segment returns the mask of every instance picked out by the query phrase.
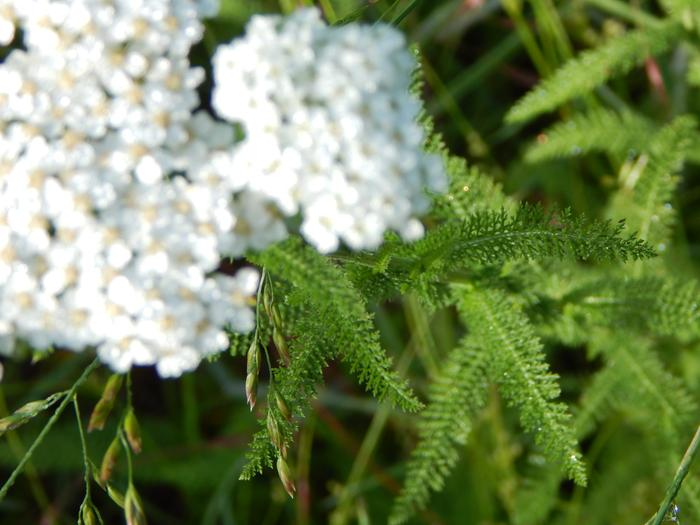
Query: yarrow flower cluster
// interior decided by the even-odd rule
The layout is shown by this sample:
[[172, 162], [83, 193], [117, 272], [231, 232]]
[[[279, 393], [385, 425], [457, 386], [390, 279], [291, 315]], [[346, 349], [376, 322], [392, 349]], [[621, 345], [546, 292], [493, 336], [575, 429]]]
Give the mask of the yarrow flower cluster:
[[440, 160], [421, 151], [423, 135], [415, 120], [420, 105], [407, 92], [413, 61], [399, 32], [384, 26], [327, 28], [315, 10], [303, 10], [288, 18], [255, 16], [244, 39], [220, 48], [216, 55], [213, 105], [221, 117], [242, 125], [246, 139], [236, 144], [233, 125], [216, 121], [200, 107], [197, 91], [205, 73], [188, 62], [189, 49], [203, 36], [202, 18], [217, 12], [217, 0], [0, 0], [0, 45], [15, 41], [21, 29], [23, 47], [12, 49], [0, 67], [0, 350], [10, 352], [19, 339], [36, 348], [96, 349], [101, 359], [119, 372], [136, 365], [156, 365], [160, 376], [175, 376], [195, 368], [203, 357], [227, 348], [226, 329], [244, 333], [254, 328], [252, 297], [258, 286], [258, 272], [245, 267], [232, 276], [219, 272], [221, 258], [261, 249], [289, 235], [285, 218], [301, 213], [301, 233], [322, 252], [333, 251], [341, 240], [353, 249], [377, 247], [387, 227], [398, 230], [406, 239], [419, 236], [423, 229], [415, 216], [427, 210], [428, 200], [422, 189], [443, 190], [445, 180]]
[[241, 252], [248, 245], [235, 234], [237, 214], [214, 168], [233, 147], [233, 131], [202, 113], [193, 114], [199, 104], [196, 89], [205, 76], [201, 69], [190, 67], [187, 55], [204, 30], [199, 18], [212, 8], [211, 3], [186, 0], [20, 0], [3, 2], [0, 11], [0, 36], [5, 43], [14, 36], [7, 24], [13, 20], [22, 28], [24, 49], [13, 49], [0, 68], [0, 337], [8, 350], [20, 338], [36, 348], [55, 346], [78, 350], [95, 346], [101, 359], [120, 372], [136, 364], [156, 364], [161, 376], [173, 376], [196, 367], [202, 357], [227, 348], [226, 326], [242, 333], [255, 326], [249, 298], [257, 288], [258, 272], [243, 269], [234, 277], [215, 273], [223, 252]]
[[244, 187], [271, 200], [286, 217], [301, 213], [301, 234], [321, 252], [335, 251], [343, 240], [351, 249], [372, 249], [379, 246], [387, 229], [396, 229], [407, 241], [422, 236], [423, 228], [416, 216], [426, 212], [430, 202], [423, 189], [444, 192], [447, 183], [440, 157], [422, 152], [423, 130], [416, 121], [421, 103], [408, 93], [416, 61], [407, 48], [403, 34], [387, 25], [366, 26], [354, 24], [337, 27], [326, 26], [316, 9], [302, 9], [288, 17], [256, 15], [248, 25], [246, 36], [218, 49], [213, 61], [215, 81], [212, 104], [220, 117], [242, 125], [246, 138], [237, 146], [233, 171], [244, 179]]

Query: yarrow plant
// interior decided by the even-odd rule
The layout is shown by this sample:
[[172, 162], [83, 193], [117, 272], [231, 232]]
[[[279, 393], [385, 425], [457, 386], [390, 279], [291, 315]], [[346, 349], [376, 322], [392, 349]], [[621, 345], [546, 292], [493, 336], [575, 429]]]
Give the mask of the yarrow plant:
[[421, 238], [424, 229], [417, 216], [426, 213], [431, 203], [425, 191], [444, 192], [447, 184], [441, 157], [423, 152], [424, 132], [417, 121], [421, 108], [419, 101], [408, 93], [416, 64], [402, 34], [387, 25], [368, 26], [353, 24], [337, 27], [326, 26], [316, 9], [302, 9], [289, 16], [254, 16], [248, 26], [245, 37], [218, 48], [213, 60], [215, 83], [212, 104], [219, 116], [242, 126], [246, 137], [236, 148], [233, 170], [239, 175], [241, 184], [274, 203], [286, 217], [302, 212], [301, 234], [322, 253], [336, 251], [342, 241], [353, 250], [378, 248], [387, 229], [398, 230], [405, 240]]
[[[103, 525], [119, 512], [129, 525], [145, 525], [147, 513], [161, 520], [154, 496], [135, 487], [160, 478], [194, 497], [173, 498], [173, 513], [192, 504], [202, 525], [233, 522], [233, 496], [258, 485], [233, 483], [275, 469], [286, 494], [297, 499], [298, 523], [370, 521], [401, 524], [420, 512], [429, 523], [442, 523], [429, 505], [431, 494], [449, 487], [451, 471], [460, 470], [459, 498], [443, 498], [474, 522], [598, 524], [679, 521], [677, 499], [700, 515], [700, 479], [687, 473], [700, 444], [699, 430], [674, 476], [670, 470], [695, 422], [697, 370], [668, 355], [669, 348], [688, 357], [700, 347], [700, 284], [682, 273], [675, 247], [676, 189], [700, 139], [687, 88], [677, 89], [661, 124], [633, 110], [626, 94], [602, 86], [610, 76], [643, 64], [660, 101], [668, 95], [652, 56], [677, 46], [674, 76], [688, 63], [700, 63], [698, 7], [687, 0], [662, 0], [663, 19], [613, 0], [589, 2], [642, 25], [555, 69], [572, 51], [562, 10], [550, 2], [449, 2], [328, 0], [278, 3], [285, 14], [256, 14], [274, 3], [206, 0], [0, 0], [0, 348], [11, 382], [19, 361], [31, 354], [43, 376], [27, 399], [8, 387], [8, 399], [20, 407], [10, 413], [0, 388], [0, 437], [52, 411], [27, 451], [13, 433], [8, 442], [19, 463], [0, 487], [0, 504], [24, 471], [38, 504], [52, 512], [37, 473], [37, 447], [47, 441], [81, 443], [85, 496], [78, 510], [78, 525]], [[578, 211], [547, 205], [548, 189], [524, 202], [507, 195], [486, 171], [511, 184], [522, 173], [551, 173], [550, 159], [604, 152], [591, 166], [604, 166], [594, 205]], [[451, 84], [439, 78], [453, 58], [435, 65], [429, 36], [444, 26], [444, 37], [489, 16], [507, 17], [517, 30]], [[478, 90], [475, 101], [509, 98], [513, 91], [476, 86], [522, 44], [546, 80], [504, 113], [460, 103], [464, 90]], [[528, 131], [516, 125], [568, 102], [560, 123], [541, 133], [522, 156], [508, 145], [502, 160], [487, 150]], [[640, 511], [628, 520], [597, 512], [619, 479], [643, 496]], [[220, 432], [239, 431], [251, 417], [258, 420], [244, 458], [219, 440]], [[454, 123], [471, 157], [481, 158], [479, 168], [451, 154], [437, 127], [451, 135]], [[381, 441], [391, 439], [391, 455], [406, 454], [400, 469], [386, 469], [371, 455]], [[90, 355], [92, 360], [69, 389], [55, 392], [65, 376], [53, 363], [79, 364]], [[603, 468], [622, 452], [649, 457], [641, 470]], [[363, 442], [356, 447], [343, 419], [347, 412], [355, 422], [373, 415]], [[345, 484], [337, 484], [337, 455], [338, 442], [354, 458]], [[396, 498], [369, 501], [374, 485], [363, 478], [368, 468]], [[118, 506], [104, 520], [90, 490], [96, 485]], [[167, 448], [180, 431], [187, 442], [181, 473]], [[77, 394], [101, 392], [85, 427]], [[310, 460], [316, 442], [329, 443], [328, 470]], [[72, 405], [78, 431], [68, 436], [57, 421]], [[481, 137], [483, 113], [508, 125]], [[410, 39], [396, 26], [430, 14]], [[314, 484], [332, 488], [328, 499], [312, 509]], [[276, 495], [267, 516], [254, 519], [271, 524], [285, 503]], [[497, 69], [529, 83], [520, 63]], [[674, 478], [658, 510], [648, 504], [668, 481]], [[332, 370], [343, 366], [370, 399]], [[339, 419], [325, 407], [335, 403], [344, 409]], [[177, 412], [177, 423], [163, 419], [161, 410]], [[421, 97], [434, 91], [437, 99], [425, 108]], [[224, 395], [248, 402], [223, 406]], [[160, 421], [141, 416], [154, 406]], [[471, 504], [482, 492], [490, 498], [485, 504]], [[104, 453], [97, 464], [90, 458], [97, 447]], [[77, 459], [56, 453], [56, 463]], [[432, 119], [446, 109], [452, 119]]]
[[136, 365], [156, 364], [161, 376], [175, 376], [196, 367], [202, 357], [227, 348], [225, 325], [237, 331], [250, 331], [255, 323], [246, 298], [257, 290], [256, 272], [244, 269], [235, 278], [215, 273], [223, 252], [235, 248], [233, 228], [237, 218], [220, 183], [211, 180], [214, 147], [232, 146], [233, 132], [209, 122], [205, 115], [193, 115], [199, 103], [196, 89], [204, 77], [202, 69], [190, 67], [187, 55], [192, 44], [202, 37], [201, 5], [190, 1], [130, 3], [78, 2], [11, 2], [25, 49], [13, 49], [0, 68], [0, 115], [2, 119], [0, 199], [0, 329], [6, 353], [20, 338], [36, 349], [55, 347], [77, 350], [95, 346], [101, 359], [119, 372]]
[[[243, 268], [233, 278], [216, 271], [222, 258], [264, 248], [288, 235], [283, 216], [303, 215], [301, 232], [322, 251], [336, 250], [341, 237], [352, 248], [377, 247], [386, 228], [395, 228], [411, 239], [421, 235], [423, 227], [413, 214], [426, 212], [429, 200], [423, 189], [441, 190], [445, 180], [440, 158], [422, 153], [423, 132], [415, 121], [420, 105], [407, 91], [415, 64], [399, 32], [389, 28], [327, 28], [315, 10], [303, 10], [283, 22], [279, 17], [255, 17], [246, 38], [219, 49], [214, 59], [215, 87], [212, 104], [220, 115], [244, 125], [245, 139], [235, 144], [233, 127], [215, 121], [202, 110], [196, 89], [205, 78], [202, 69], [190, 66], [187, 53], [202, 36], [201, 16], [216, 11], [211, 4], [184, 0], [133, 3], [76, 1], [10, 2], [5, 8], [22, 29], [23, 49], [13, 49], [0, 68], [2, 133], [0, 196], [0, 332], [5, 353], [21, 338], [34, 348], [96, 348], [100, 358], [118, 372], [136, 365], [156, 364], [161, 376], [176, 376], [197, 366], [201, 358], [229, 347], [224, 329], [246, 333], [255, 326], [249, 299], [258, 287], [255, 270]], [[359, 48], [369, 38], [383, 51], [372, 59]], [[364, 81], [349, 90], [353, 77]], [[340, 86], [347, 88], [343, 97], [336, 97]]]

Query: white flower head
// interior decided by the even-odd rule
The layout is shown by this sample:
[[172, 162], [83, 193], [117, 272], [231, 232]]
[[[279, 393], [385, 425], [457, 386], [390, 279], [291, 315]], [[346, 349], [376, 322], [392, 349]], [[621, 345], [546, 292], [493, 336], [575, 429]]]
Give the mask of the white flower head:
[[[24, 49], [12, 50], [0, 67], [0, 347], [10, 350], [20, 338], [36, 348], [59, 347], [80, 351], [93, 346], [102, 360], [115, 370], [123, 372], [136, 365], [155, 365], [161, 377], [177, 376], [196, 367], [204, 356], [224, 350], [229, 345], [224, 329], [251, 331], [254, 321], [249, 299], [258, 283], [255, 270], [241, 270], [237, 276], [216, 276], [224, 246], [243, 251], [253, 242], [234, 230], [244, 222], [235, 215], [234, 190], [217, 166], [231, 167], [232, 127], [195, 112], [200, 103], [197, 93], [204, 72], [189, 65], [187, 54], [203, 33], [201, 17], [217, 12], [216, 0], [0, 0], [0, 44], [14, 39], [14, 25], [22, 29]], [[276, 230], [275, 239], [287, 233]]]
[[423, 152], [424, 133], [417, 121], [421, 105], [409, 92], [415, 61], [401, 33], [387, 25], [368, 26], [353, 24], [340, 27], [327, 27], [316, 9], [302, 9], [289, 16], [256, 16], [249, 22], [245, 36], [219, 48], [213, 58], [215, 82], [212, 104], [220, 117], [242, 125], [246, 135], [244, 141], [236, 147], [231, 172], [240, 185], [240, 173], [246, 173], [245, 187], [273, 203], [287, 217], [302, 212], [301, 234], [321, 252], [336, 251], [341, 241], [353, 249], [377, 248], [386, 229], [398, 230], [408, 241], [420, 236], [423, 230], [416, 216], [425, 212], [430, 202], [424, 190], [445, 191], [447, 181], [440, 157]]

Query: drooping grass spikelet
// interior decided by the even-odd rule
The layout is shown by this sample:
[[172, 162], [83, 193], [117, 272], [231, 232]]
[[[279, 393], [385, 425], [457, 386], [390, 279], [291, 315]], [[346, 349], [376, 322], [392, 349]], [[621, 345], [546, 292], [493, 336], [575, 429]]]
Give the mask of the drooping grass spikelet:
[[420, 405], [406, 384], [391, 368], [391, 361], [379, 343], [378, 334], [366, 309], [362, 295], [354, 288], [341, 269], [313, 250], [303, 245], [298, 239], [293, 238], [268, 249], [254, 258], [255, 262], [266, 267], [274, 275], [279, 275], [290, 282], [315, 310], [318, 318], [323, 320], [323, 336], [329, 356], [339, 356], [350, 365], [350, 369], [367, 390], [381, 400], [385, 399], [407, 410], [416, 410]]

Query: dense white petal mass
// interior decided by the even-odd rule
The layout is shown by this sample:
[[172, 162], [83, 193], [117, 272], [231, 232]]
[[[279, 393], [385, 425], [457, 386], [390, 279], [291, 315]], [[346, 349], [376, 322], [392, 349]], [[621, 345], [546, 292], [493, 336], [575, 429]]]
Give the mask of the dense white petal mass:
[[232, 169], [233, 131], [202, 113], [193, 114], [200, 103], [196, 90], [204, 76], [201, 70], [190, 66], [187, 56], [192, 45], [202, 37], [201, 16], [216, 12], [218, 2], [205, 0], [0, 0], [0, 43], [6, 44], [15, 38], [15, 25], [22, 30], [23, 48], [13, 49], [0, 66], [0, 352], [10, 352], [15, 341], [23, 340], [35, 348], [61, 347], [78, 351], [94, 346], [102, 360], [119, 372], [136, 365], [156, 365], [161, 377], [177, 376], [196, 367], [203, 357], [227, 348], [226, 328], [242, 332], [250, 331], [255, 323], [249, 300], [257, 286], [257, 271], [243, 270], [233, 277], [216, 273], [223, 252], [239, 254], [261, 242], [253, 239], [258, 227], [275, 226], [264, 232], [268, 243], [286, 234], [275, 221], [248, 210], [245, 195], [232, 196], [239, 187]]
[[246, 138], [236, 146], [231, 173], [238, 187], [244, 187], [274, 202], [280, 211], [288, 216], [301, 212], [303, 235], [321, 252], [335, 251], [341, 241], [353, 249], [376, 249], [388, 228], [396, 230], [409, 241], [423, 234], [416, 216], [425, 213], [430, 203], [424, 189], [440, 192], [446, 189], [447, 180], [440, 157], [422, 152], [423, 131], [416, 121], [421, 105], [408, 93], [415, 62], [401, 33], [387, 25], [366, 26], [354, 24], [337, 27], [326, 26], [316, 9], [302, 9], [289, 16], [253, 16], [245, 36], [217, 49], [214, 59], [215, 87], [211, 103], [220, 117], [242, 125]]
[[[203, 33], [202, 17], [217, 13], [218, 0], [0, 0], [0, 45], [14, 44], [0, 64], [0, 353], [9, 353], [19, 340], [34, 348], [96, 349], [100, 358], [118, 372], [136, 365], [155, 365], [161, 377], [177, 376], [196, 367], [203, 357], [220, 352], [228, 346], [226, 331], [247, 332], [254, 328], [253, 300], [258, 284], [258, 272], [243, 268], [231, 277], [219, 271], [222, 257], [237, 257], [249, 250], [260, 250], [288, 236], [288, 217], [301, 217], [300, 232], [321, 252], [335, 251], [342, 242], [353, 250], [378, 247], [387, 228], [396, 230], [408, 241], [422, 236], [423, 228], [417, 217], [428, 209], [426, 190], [442, 191], [447, 183], [440, 158], [422, 152], [423, 131], [416, 121], [420, 105], [408, 92], [414, 61], [400, 33], [384, 25], [327, 28], [316, 10], [306, 8], [289, 17], [255, 16], [244, 38], [219, 48], [214, 59], [215, 82], [212, 105], [227, 122], [218, 121], [201, 109], [198, 93], [205, 71], [190, 64], [187, 54]], [[236, 143], [233, 122], [242, 126], [246, 138]]]

